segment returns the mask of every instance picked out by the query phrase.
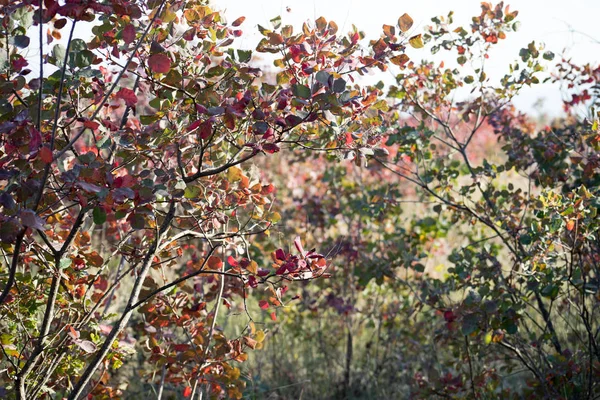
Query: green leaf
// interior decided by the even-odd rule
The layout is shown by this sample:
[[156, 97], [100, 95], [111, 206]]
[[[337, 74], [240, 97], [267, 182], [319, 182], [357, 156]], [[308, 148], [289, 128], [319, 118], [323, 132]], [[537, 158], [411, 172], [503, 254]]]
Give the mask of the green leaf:
[[156, 113], [158, 114], [146, 115], [141, 115], [140, 117], [140, 121], [142, 124], [143, 125], [149, 125], [161, 119], [162, 118], [162, 114], [160, 114]]
[[519, 53], [519, 55], [524, 63], [525, 62], [531, 57], [531, 54], [529, 50], [525, 48], [522, 48]]
[[520, 243], [524, 245], [527, 245], [531, 244], [532, 240], [531, 235], [527, 234], [523, 234], [525, 235], [521, 235], [519, 239]]
[[95, 207], [93, 211], [93, 220], [96, 225], [101, 225], [105, 222], [106, 222], [107, 217], [106, 213], [102, 207]]
[[52, 57], [53, 57], [55, 61], [55, 65], [62, 68], [66, 55], [66, 49], [63, 45], [59, 44], [57, 44], [53, 47], [52, 52]]
[[89, 66], [91, 66], [96, 57], [92, 51], [88, 50], [83, 50], [78, 52], [70, 54], [69, 64], [76, 67], [80, 68], [84, 68]]
[[201, 192], [201, 190], [199, 187], [195, 186], [187, 186], [185, 189], [184, 193], [184, 197], [189, 199], [193, 199], [198, 197]]
[[128, 219], [131, 225], [132, 229], [139, 230], [144, 228], [145, 226], [145, 220], [144, 216], [140, 214], [132, 213]]
[[543, 55], [543, 58], [546, 60], [550, 61], [554, 59], [554, 53], [550, 51], [546, 51]]
[[555, 285], [549, 285], [545, 287], [544, 287], [541, 292], [542, 296], [549, 298], [554, 299], [558, 296], [559, 292], [559, 287]]
[[249, 62], [252, 56], [252, 51], [250, 50], [237, 50], [237, 52], [238, 60], [242, 63], [244, 63]]
[[13, 37], [12, 37], [9, 42], [13, 45], [19, 48], [23, 49], [29, 46], [30, 42], [30, 38], [28, 36], [22, 35], [17, 35]]
[[509, 334], [514, 334], [518, 332], [518, 326], [511, 320], [506, 320], [502, 325], [502, 326], [506, 331]]
[[281, 25], [281, 16], [277, 16], [270, 20], [270, 21], [273, 25], [274, 29], [279, 29]]
[[294, 95], [301, 98], [307, 99], [311, 97], [311, 90], [307, 86], [298, 84], [294, 84], [292, 88]]
[[272, 32], [271, 30], [265, 28], [259, 24], [258, 25], [258, 29], [261, 34], [265, 36]]
[[330, 75], [328, 72], [324, 71], [318, 71], [315, 77], [316, 79], [316, 80], [324, 85], [327, 85]]
[[70, 44], [69, 51], [71, 53], [76, 53], [85, 50], [87, 50], [87, 45], [85, 41], [81, 39], [73, 39]]
[[341, 78], [339, 78], [335, 80], [333, 89], [335, 93], [340, 93], [344, 92], [346, 86], [346, 82]]
[[60, 261], [59, 265], [59, 269], [62, 270], [66, 269], [67, 268], [72, 264], [72, 260], [69, 258], [62, 258]]
[[476, 314], [468, 314], [463, 317], [462, 326], [462, 333], [465, 335], [469, 335], [474, 332], [478, 331], [479, 316]]
[[17, 22], [19, 26], [23, 27], [26, 31], [33, 23], [33, 19], [34, 13], [33, 8], [29, 9], [30, 8], [23, 6], [14, 8], [12, 12], [8, 14], [12, 20]]
[[110, 135], [106, 135], [103, 137], [97, 142], [96, 147], [99, 149], [108, 149], [112, 143], [112, 141], [110, 137]]

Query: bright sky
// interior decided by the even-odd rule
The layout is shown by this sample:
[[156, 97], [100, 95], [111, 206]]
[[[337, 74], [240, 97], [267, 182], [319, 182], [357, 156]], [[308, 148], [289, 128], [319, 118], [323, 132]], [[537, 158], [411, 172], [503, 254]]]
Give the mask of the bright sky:
[[[224, 11], [228, 20], [232, 21], [241, 15], [247, 18], [242, 27], [245, 33], [239, 46], [252, 49], [261, 38], [256, 28], [257, 23], [270, 28], [269, 20], [280, 14], [284, 23], [300, 27], [302, 22], [323, 16], [329, 20], [334, 20], [344, 33], [353, 25], [366, 32], [368, 38], [378, 37], [383, 23], [394, 25], [401, 14], [408, 13], [415, 21], [413, 28], [416, 34], [422, 32], [423, 27], [430, 24], [431, 16], [445, 15], [452, 9], [455, 13], [455, 22], [467, 25], [471, 16], [480, 14], [480, 0], [422, 0], [414, 1], [372, 0], [349, 0], [343, 1], [323, 0], [213, 0], [213, 7]], [[533, 40], [545, 43], [547, 49], [559, 55], [566, 49], [567, 55], [579, 62], [600, 62], [600, 0], [515, 0], [506, 2], [512, 10], [519, 10], [518, 20], [522, 23], [519, 31], [510, 35], [497, 46], [497, 50], [492, 54], [488, 66], [488, 77], [499, 78], [506, 72], [508, 64], [518, 58], [518, 51]], [[561, 97], [558, 87], [548, 86], [525, 91], [515, 102], [522, 110], [533, 112], [533, 104], [540, 98], [544, 98], [543, 112], [552, 115], [557, 115], [561, 109]], [[431, 58], [430, 53], [422, 51], [410, 53], [412, 58]]]

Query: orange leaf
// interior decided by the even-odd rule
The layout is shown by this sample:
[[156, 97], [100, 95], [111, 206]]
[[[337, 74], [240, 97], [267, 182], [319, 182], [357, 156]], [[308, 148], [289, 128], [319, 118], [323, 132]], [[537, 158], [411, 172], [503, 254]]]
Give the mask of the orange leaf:
[[208, 269], [214, 270], [218, 270], [221, 269], [222, 265], [222, 261], [219, 257], [213, 256], [211, 256], [207, 261], [206, 266], [207, 264]]
[[192, 392], [192, 388], [189, 386], [185, 387], [185, 388], [183, 392], [183, 396], [186, 397], [186, 398], [191, 396]]
[[402, 66], [408, 62], [409, 61], [409, 57], [405, 54], [400, 54], [402, 55], [395, 56], [391, 58], [390, 57], [390, 62], [391, 62], [395, 65]]
[[411, 28], [413, 24], [413, 20], [409, 15], [405, 13], [400, 17], [398, 21], [398, 25], [401, 31], [404, 32], [408, 31]]
[[568, 231], [572, 231], [574, 229], [575, 225], [575, 221], [573, 220], [569, 220], [566, 225], [566, 228]]

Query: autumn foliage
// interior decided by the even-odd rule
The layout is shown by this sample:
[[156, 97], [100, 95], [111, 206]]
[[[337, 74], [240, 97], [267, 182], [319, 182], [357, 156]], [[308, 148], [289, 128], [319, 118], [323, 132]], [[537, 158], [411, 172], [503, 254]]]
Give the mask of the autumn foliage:
[[[245, 17], [229, 22], [203, 0], [84, 0], [0, 0], [0, 111], [0, 241], [3, 259], [0, 274], [0, 394], [9, 398], [111, 398], [171, 394], [186, 398], [240, 398], [283, 373], [274, 363], [252, 377], [252, 368], [274, 347], [279, 361], [301, 348], [319, 349], [318, 357], [342, 360], [342, 368], [317, 369], [307, 376], [313, 397], [519, 398], [529, 394], [545, 398], [592, 398], [600, 389], [598, 245], [598, 121], [592, 112], [585, 121], [573, 115], [541, 130], [510, 103], [522, 87], [540, 84], [542, 72], [550, 67], [568, 90], [567, 112], [597, 102], [598, 69], [563, 60], [553, 68], [554, 55], [534, 41], [521, 51], [500, 83], [492, 82], [484, 70], [491, 49], [515, 29], [516, 10], [484, 2], [468, 27], [455, 26], [452, 14], [434, 18], [421, 34], [406, 13], [382, 28], [381, 36], [368, 41], [357, 27], [348, 32], [322, 17], [297, 29], [274, 17], [269, 27], [258, 26], [262, 38], [254, 51], [238, 48]], [[444, 53], [445, 63], [411, 60], [406, 49]], [[362, 75], [393, 71], [395, 83], [368, 85]], [[93, 34], [84, 41], [73, 35], [84, 24]], [[288, 329], [296, 333], [279, 342], [275, 331]], [[272, 68], [258, 67], [257, 54], [273, 62]], [[491, 140], [500, 154], [481, 154]], [[286, 376], [293, 383], [302, 374], [299, 367]], [[327, 325], [314, 330], [319, 318], [328, 318]], [[330, 379], [338, 380], [341, 389], [332, 392]], [[470, 93], [457, 101], [457, 90]]]

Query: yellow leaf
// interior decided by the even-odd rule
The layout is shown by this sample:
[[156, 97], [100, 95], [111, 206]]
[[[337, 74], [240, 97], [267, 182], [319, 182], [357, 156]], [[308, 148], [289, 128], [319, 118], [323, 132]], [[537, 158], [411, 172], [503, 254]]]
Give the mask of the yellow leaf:
[[247, 270], [253, 274], [257, 274], [258, 270], [258, 265], [255, 261], [251, 261], [247, 268]]
[[489, 332], [487, 333], [486, 334], [484, 340], [485, 344], [489, 344], [488, 345], [492, 342], [492, 334], [493, 333]]
[[421, 34], [417, 34], [419, 35], [414, 36], [409, 39], [409, 44], [414, 48], [418, 49], [424, 47], [424, 45]]
[[229, 168], [227, 172], [227, 180], [231, 182], [235, 182], [241, 180], [243, 176], [242, 171], [240, 168], [234, 166], [234, 167]]
[[280, 221], [281, 220], [281, 216], [278, 212], [274, 212], [270, 214], [270, 219], [269, 217], [270, 222], [274, 223], [274, 224]]
[[402, 55], [395, 56], [389, 59], [395, 65], [401, 66], [405, 64], [409, 61], [409, 57], [405, 54], [400, 54]]
[[255, 340], [259, 343], [261, 343], [263, 342], [265, 338], [265, 334], [263, 330], [260, 330], [256, 332]]

